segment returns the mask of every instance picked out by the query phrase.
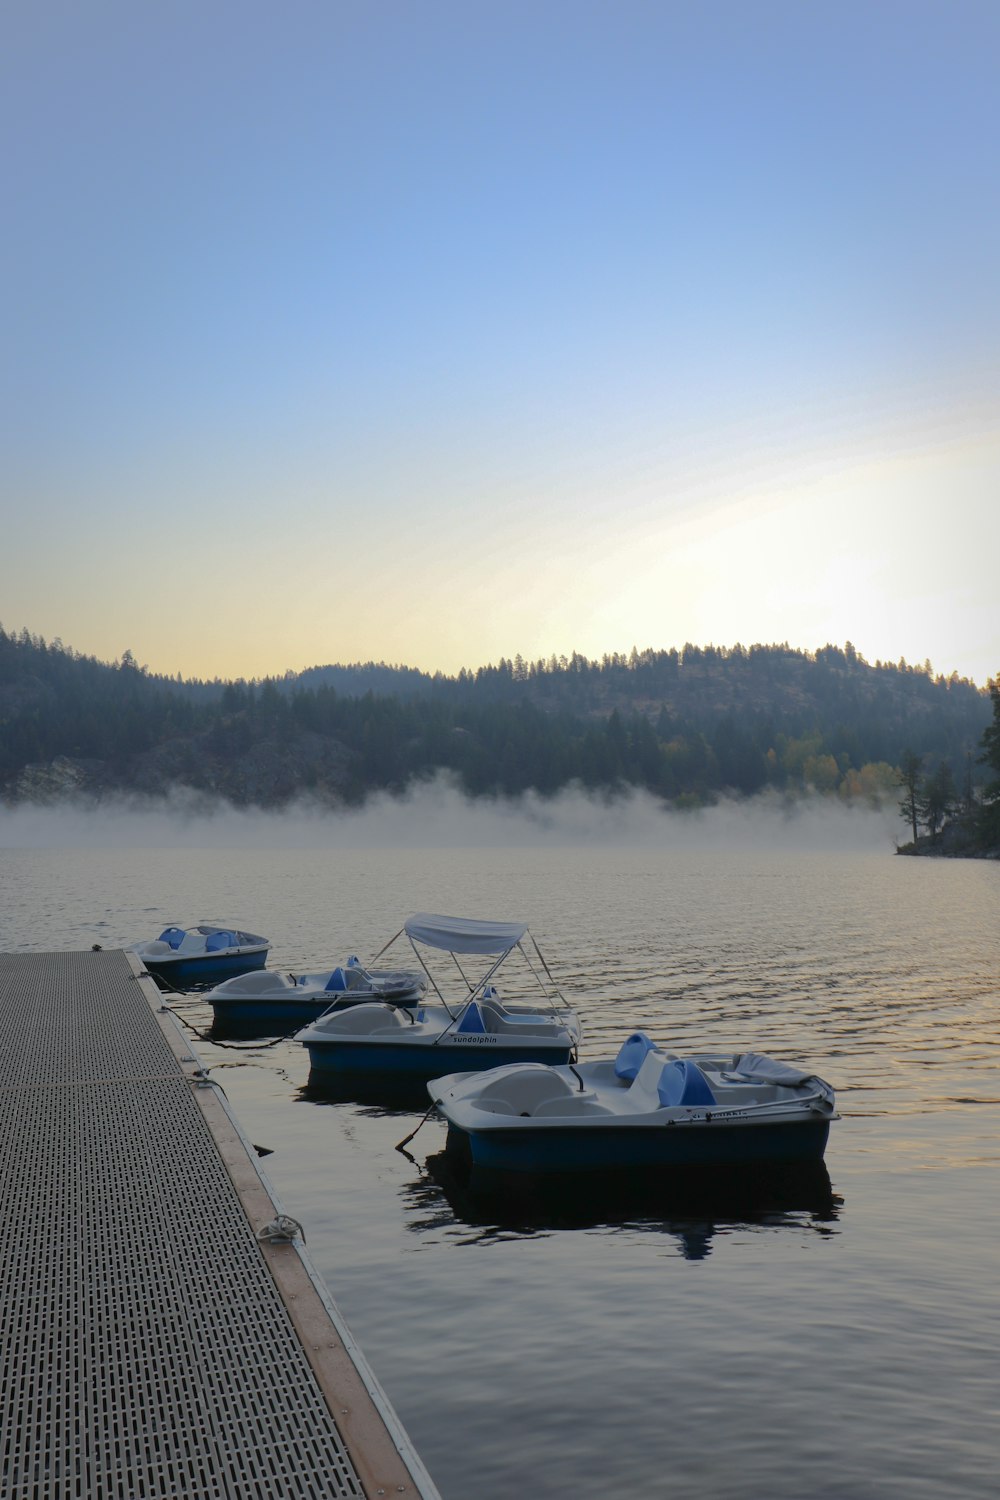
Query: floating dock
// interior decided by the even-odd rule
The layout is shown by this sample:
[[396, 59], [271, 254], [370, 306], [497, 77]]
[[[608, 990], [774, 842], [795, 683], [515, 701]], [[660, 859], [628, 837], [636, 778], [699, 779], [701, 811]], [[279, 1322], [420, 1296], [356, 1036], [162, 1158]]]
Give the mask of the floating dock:
[[394, 1496], [439, 1500], [438, 1493], [311, 1264], [291, 1223], [284, 1218], [231, 1111], [131, 954], [99, 952], [0, 955], [0, 1169], [3, 1192], [0, 1259], [0, 1493], [7, 1500], [300, 1500]]

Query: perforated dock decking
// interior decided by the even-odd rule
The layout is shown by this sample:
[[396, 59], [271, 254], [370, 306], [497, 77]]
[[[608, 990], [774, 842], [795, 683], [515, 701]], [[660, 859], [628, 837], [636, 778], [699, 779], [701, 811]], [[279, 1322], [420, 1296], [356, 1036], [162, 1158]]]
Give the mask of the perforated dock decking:
[[256, 1233], [275, 1218], [275, 1206], [225, 1102], [199, 1075], [201, 1066], [130, 955], [108, 953], [0, 954], [0, 1360], [0, 1494], [7, 1500], [194, 1500], [402, 1495], [437, 1500], [436, 1491], [298, 1243], [261, 1244]]

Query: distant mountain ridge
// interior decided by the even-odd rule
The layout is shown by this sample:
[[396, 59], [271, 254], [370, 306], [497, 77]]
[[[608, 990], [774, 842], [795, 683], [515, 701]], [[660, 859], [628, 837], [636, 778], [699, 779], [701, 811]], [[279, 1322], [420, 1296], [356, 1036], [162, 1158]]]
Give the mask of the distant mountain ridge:
[[304, 794], [331, 805], [360, 802], [373, 791], [396, 791], [445, 769], [472, 795], [551, 794], [570, 784], [609, 791], [637, 785], [678, 806], [699, 806], [723, 793], [749, 795], [770, 788], [792, 796], [808, 790], [877, 802], [895, 794], [896, 770], [907, 751], [951, 767], [959, 785], [979, 782], [978, 748], [991, 714], [989, 692], [954, 674], [946, 679], [902, 662], [868, 664], [849, 643], [808, 652], [783, 645], [700, 647], [610, 655], [597, 662], [578, 655], [528, 663], [519, 657], [451, 676], [381, 663], [321, 666], [258, 681], [186, 681], [151, 674], [128, 653], [117, 663], [102, 663], [23, 631], [18, 636], [0, 630], [0, 793], [9, 803], [122, 793], [156, 796], [180, 786], [245, 805], [280, 806]]

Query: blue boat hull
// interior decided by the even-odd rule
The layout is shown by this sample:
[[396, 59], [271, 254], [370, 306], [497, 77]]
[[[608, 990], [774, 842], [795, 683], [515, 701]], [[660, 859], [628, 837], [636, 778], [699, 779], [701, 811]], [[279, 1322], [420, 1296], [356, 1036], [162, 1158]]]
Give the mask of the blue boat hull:
[[[301, 1025], [317, 1019], [331, 1009], [342, 1010], [365, 1000], [346, 1000], [338, 991], [314, 998], [264, 999], [219, 999], [211, 1001], [216, 1022], [225, 1025], [254, 1026], [258, 1024]], [[417, 997], [412, 1001], [396, 1003], [402, 1008], [410, 1008], [417, 1003]]]
[[754, 1162], [781, 1163], [819, 1162], [823, 1158], [829, 1131], [828, 1119], [797, 1123], [748, 1127], [708, 1125], [704, 1127], [615, 1129], [611, 1130], [569, 1128], [529, 1131], [522, 1129], [466, 1132], [449, 1123], [448, 1148], [458, 1150], [479, 1167], [510, 1172], [543, 1173], [567, 1173], [610, 1170], [618, 1168], [726, 1168]]
[[330, 1009], [333, 1002], [330, 998], [325, 1000], [251, 1001], [211, 1002], [215, 1018], [220, 1023], [244, 1026], [272, 1023], [283, 1025], [303, 1024], [316, 1019]]
[[570, 1061], [571, 1049], [508, 1047], [418, 1046], [338, 1042], [315, 1045], [307, 1043], [311, 1070], [317, 1077], [325, 1075], [378, 1074], [428, 1082], [453, 1072], [486, 1070], [514, 1063], [537, 1062], [562, 1066]]
[[161, 960], [145, 957], [142, 962], [151, 976], [163, 987], [176, 990], [216, 985], [227, 979], [259, 970], [264, 968], [267, 955], [266, 949], [258, 952], [246, 954], [210, 954]]

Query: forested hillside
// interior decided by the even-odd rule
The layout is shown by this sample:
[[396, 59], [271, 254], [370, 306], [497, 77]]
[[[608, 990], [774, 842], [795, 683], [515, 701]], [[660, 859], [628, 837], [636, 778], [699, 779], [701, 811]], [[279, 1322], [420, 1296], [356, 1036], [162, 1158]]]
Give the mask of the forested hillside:
[[866, 662], [850, 647], [826, 646], [812, 653], [780, 645], [636, 652], [592, 662], [578, 656], [528, 664], [518, 658], [453, 677], [378, 664], [319, 667], [265, 681], [203, 682], [157, 677], [131, 659], [105, 664], [34, 636], [0, 632], [0, 793], [8, 802], [127, 793], [155, 796], [179, 786], [225, 797], [238, 805], [280, 806], [307, 792], [330, 804], [361, 801], [374, 791], [397, 791], [444, 768], [472, 795], [551, 794], [571, 784], [609, 791], [637, 785], [674, 804], [694, 806], [726, 794], [751, 795], [768, 787], [792, 794], [809, 791], [873, 801], [897, 795], [897, 769], [908, 752], [930, 766], [947, 764], [967, 794], [981, 777], [980, 741], [990, 719], [990, 695], [964, 679], [935, 677], [928, 667]]

